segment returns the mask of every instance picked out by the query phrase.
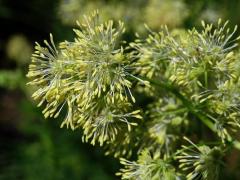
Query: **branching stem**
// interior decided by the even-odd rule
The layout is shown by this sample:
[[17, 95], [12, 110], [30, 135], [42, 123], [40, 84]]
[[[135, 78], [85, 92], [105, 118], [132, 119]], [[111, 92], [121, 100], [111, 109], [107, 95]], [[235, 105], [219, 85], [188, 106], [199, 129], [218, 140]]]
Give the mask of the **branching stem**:
[[[165, 83], [161, 82], [151, 79], [145, 78], [141, 78], [148, 81], [152, 84], [164, 89], [171, 92], [172, 93], [179, 99], [181, 100], [183, 104], [189, 111], [190, 112], [205, 124], [209, 129], [215, 133], [216, 133], [216, 129], [214, 123], [205, 115], [198, 109], [197, 109], [195, 105], [194, 105], [181, 94], [178, 89], [171, 84], [169, 83]], [[236, 149], [240, 150], [240, 142], [236, 140], [234, 140], [230, 137], [229, 136], [228, 142], [233, 145]]]
[[216, 130], [212, 121], [198, 110], [198, 109], [195, 108], [195, 105], [194, 105], [188, 100], [179, 92], [177, 88], [175, 88], [172, 84], [168, 83], [157, 82], [156, 80], [149, 79], [145, 79], [147, 80], [151, 83], [160, 87], [171, 92], [172, 93], [179, 99], [181, 100], [183, 104], [189, 111], [190, 112], [203, 122], [204, 124], [214, 132], [216, 132]]

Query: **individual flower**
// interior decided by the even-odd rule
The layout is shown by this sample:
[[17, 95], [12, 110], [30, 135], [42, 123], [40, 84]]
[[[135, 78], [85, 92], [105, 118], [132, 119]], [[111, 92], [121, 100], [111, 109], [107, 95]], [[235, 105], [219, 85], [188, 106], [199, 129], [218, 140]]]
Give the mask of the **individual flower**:
[[157, 180], [161, 179], [168, 180], [176, 180], [179, 178], [173, 166], [166, 160], [161, 159], [156, 155], [157, 156], [151, 155], [151, 154], [148, 150], [144, 150], [139, 156], [137, 162], [133, 161], [129, 161], [125, 159], [121, 158], [120, 162], [126, 167], [122, 169], [121, 168], [119, 173], [117, 173], [117, 175], [121, 175], [123, 180], [124, 179], [133, 180], [133, 179], [146, 180]]
[[189, 174], [185, 177], [189, 180], [198, 179], [208, 179], [206, 180], [218, 179], [219, 171], [220, 171], [220, 167], [222, 164], [222, 160], [223, 152], [220, 148], [216, 146], [212, 148], [208, 146], [204, 145], [197, 145], [195, 144], [185, 137], [185, 141], [186, 140], [192, 145], [188, 146], [182, 146], [183, 150], [179, 150], [179, 154], [176, 157], [178, 160], [180, 164], [179, 166], [183, 171], [187, 171], [188, 173]]

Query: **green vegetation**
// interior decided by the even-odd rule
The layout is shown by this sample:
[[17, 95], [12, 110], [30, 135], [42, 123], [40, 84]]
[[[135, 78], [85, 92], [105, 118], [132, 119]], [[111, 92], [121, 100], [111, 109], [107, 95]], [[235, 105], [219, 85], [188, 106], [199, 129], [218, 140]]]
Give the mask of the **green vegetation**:
[[[50, 33], [50, 42], [44, 41], [45, 46], [36, 43], [35, 49], [27, 76], [31, 81], [27, 84], [37, 86], [36, 90], [32, 97], [39, 102], [38, 106], [44, 106], [43, 114], [45, 118], [52, 117], [57, 118], [64, 108], [68, 109], [61, 126], [74, 130], [83, 129], [82, 140], [94, 145], [98, 144], [104, 147], [106, 154], [113, 154], [124, 166], [117, 175], [121, 175], [123, 179], [177, 179], [185, 177], [189, 179], [218, 179], [225, 158], [234, 148], [239, 149], [238, 135], [240, 126], [239, 116], [240, 90], [239, 53], [236, 49], [239, 37], [235, 37], [237, 26], [232, 30], [228, 26], [228, 22], [223, 22], [220, 18], [216, 24], [207, 24], [202, 20], [202, 28], [185, 31], [169, 31], [167, 26], [163, 26], [160, 31], [156, 33], [146, 26], [149, 34], [146, 38], [140, 38], [138, 34], [134, 42], [125, 43], [120, 39], [125, 30], [124, 24], [120, 22], [115, 24], [111, 21], [102, 22], [96, 10], [89, 16], [85, 16], [83, 22], [77, 22], [78, 28], [74, 29], [75, 35], [74, 41], [65, 41], [56, 46]], [[125, 160], [135, 158], [137, 157], [137, 161]], [[143, 106], [139, 101], [145, 102]], [[194, 139], [195, 143], [188, 139]], [[209, 137], [204, 136], [209, 133]]]
[[[92, 180], [135, 179], [221, 179], [236, 180], [240, 179], [239, 126], [239, 55], [238, 37], [240, 30], [234, 26], [240, 24], [240, 0], [69, 0], [32, 0], [18, 1], [0, 0], [0, 20], [1, 24], [0, 45], [0, 180], [26, 179], [31, 180], [74, 179]], [[98, 8], [99, 14], [92, 14]]]

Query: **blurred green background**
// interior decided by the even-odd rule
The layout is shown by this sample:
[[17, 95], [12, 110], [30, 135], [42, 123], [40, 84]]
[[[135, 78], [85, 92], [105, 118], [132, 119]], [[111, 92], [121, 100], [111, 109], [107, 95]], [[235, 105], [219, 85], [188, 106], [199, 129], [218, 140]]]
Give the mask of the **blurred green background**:
[[[73, 40], [74, 36], [72, 30], [75, 26], [75, 20], [81, 20], [83, 14], [87, 14], [93, 10], [98, 9], [103, 19], [121, 20], [125, 22], [127, 31], [123, 40], [129, 41], [133, 40], [135, 32], [142, 34], [146, 34], [144, 27], [145, 22], [150, 28], [157, 31], [164, 24], [168, 25], [169, 29], [179, 29], [190, 28], [194, 26], [199, 27], [201, 19], [210, 22], [215, 22], [220, 18], [226, 20], [230, 20], [230, 27], [240, 23], [240, 0], [125, 0], [21, 0], [0, 0], [0, 179], [18, 179], [41, 180], [64, 179], [105, 180], [116, 179], [115, 174], [119, 168], [118, 160], [108, 156], [104, 156], [104, 151], [99, 147], [94, 147], [88, 144], [81, 142], [81, 130], [74, 131], [59, 128], [62, 117], [60, 117], [56, 120], [51, 119], [45, 120], [41, 112], [41, 108], [36, 108], [36, 104], [30, 99], [32, 90], [25, 86], [27, 81], [25, 77], [35, 41], [41, 42], [49, 37], [49, 32], [53, 33], [56, 43], [66, 39]], [[227, 160], [229, 163], [229, 175], [225, 175], [230, 179], [240, 179], [240, 172], [236, 171], [240, 165], [238, 153], [233, 153]]]

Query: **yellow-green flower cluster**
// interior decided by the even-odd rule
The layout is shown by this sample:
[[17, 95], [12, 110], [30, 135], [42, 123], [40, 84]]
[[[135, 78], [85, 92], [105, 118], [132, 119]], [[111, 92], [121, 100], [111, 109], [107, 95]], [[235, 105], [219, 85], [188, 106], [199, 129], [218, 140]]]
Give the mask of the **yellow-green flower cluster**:
[[135, 179], [152, 180], [157, 180], [161, 179], [168, 180], [174, 180], [179, 178], [177, 175], [173, 166], [165, 160], [165, 161], [159, 158], [158, 155], [152, 154], [147, 150], [146, 149], [141, 152], [141, 153], [138, 158], [137, 162], [133, 161], [129, 161], [125, 159], [121, 158], [120, 162], [126, 167], [122, 169], [121, 168], [119, 173], [116, 174], [118, 175], [122, 175], [122, 179], [135, 180]]
[[[201, 31], [194, 29], [187, 32], [169, 32], [167, 28], [163, 27], [162, 31], [158, 33], [150, 32], [150, 35], [144, 40], [137, 40], [129, 45], [133, 50], [132, 57], [138, 59], [135, 64], [137, 73], [154, 81], [158, 81], [163, 86], [171, 84], [182, 94], [191, 101], [193, 106], [202, 107], [196, 111], [203, 111], [214, 124], [221, 139], [228, 139], [229, 135], [228, 131], [234, 131], [239, 125], [239, 105], [240, 101], [239, 80], [239, 58], [234, 49], [238, 44], [239, 37], [235, 37], [237, 26], [231, 31], [227, 26], [229, 21], [223, 23], [220, 18], [217, 25], [211, 24], [206, 24], [202, 21], [203, 30]], [[159, 92], [146, 90], [154, 95]]]
[[237, 44], [233, 42], [239, 39], [233, 39], [232, 41], [233, 36], [236, 31], [236, 26], [232, 33], [227, 27], [227, 22], [222, 25], [221, 19], [219, 20], [217, 29], [213, 27], [213, 24], [206, 24], [202, 21], [203, 27], [202, 33], [194, 29], [188, 33], [185, 41], [177, 41], [173, 38], [169, 38], [169, 43], [171, 43], [170, 49], [172, 54], [172, 64], [174, 73], [170, 78], [171, 81], [173, 81], [179, 85], [189, 89], [189, 91], [198, 91], [202, 92], [204, 88], [209, 89], [215, 88], [214, 84], [210, 84], [209, 81], [219, 83], [219, 81], [223, 81], [227, 80], [233, 76], [233, 69], [231, 63], [233, 56], [233, 52], [232, 50]]
[[[148, 78], [154, 78], [163, 76], [166, 70], [167, 63], [168, 59], [168, 53], [165, 41], [166, 41], [166, 32], [162, 31], [158, 33], [153, 32], [146, 26], [147, 30], [148, 28], [150, 32], [150, 34], [146, 40], [142, 40], [138, 39], [134, 42], [130, 43], [130, 47], [134, 50], [132, 54], [132, 57], [138, 59], [138, 60], [135, 65], [137, 67], [136, 70], [141, 76], [145, 76]], [[167, 31], [167, 27], [165, 30]]]
[[[82, 23], [77, 22], [78, 28], [74, 30], [76, 36], [73, 42], [64, 41], [56, 47], [50, 34], [50, 42], [44, 41], [44, 47], [37, 43], [35, 49], [29, 69], [28, 77], [32, 80], [28, 84], [38, 87], [32, 97], [45, 107], [43, 113], [46, 118], [57, 117], [61, 114], [63, 108], [68, 110], [61, 126], [66, 126], [72, 129], [83, 128], [83, 140], [94, 144], [98, 143], [105, 146], [106, 154], [112, 154], [116, 157], [120, 157], [120, 161], [124, 166], [118, 174], [124, 179], [141, 179], [145, 180], [156, 179], [174, 180], [183, 177], [190, 179], [217, 179], [221, 161], [226, 146], [239, 148], [239, 144], [234, 133], [239, 132], [240, 128], [240, 60], [240, 54], [235, 49], [238, 39], [235, 35], [237, 26], [231, 31], [227, 26], [228, 22], [224, 23], [220, 20], [217, 25], [202, 23], [202, 31], [194, 29], [187, 31], [181, 30], [170, 32], [166, 26], [158, 33], [153, 32], [147, 27], [149, 35], [145, 40], [138, 39], [124, 47], [121, 46], [120, 39], [125, 29], [122, 22], [115, 23], [111, 21], [101, 23], [97, 10], [89, 17], [85, 16]], [[213, 139], [214, 135], [218, 138], [216, 146], [197, 145], [185, 138], [190, 144], [189, 146], [182, 146], [185, 135], [206, 141]], [[140, 107], [144, 109], [144, 121], [136, 121], [143, 118], [140, 114]], [[138, 160], [134, 162], [130, 159], [134, 153]], [[210, 138], [205, 134], [209, 135], [209, 128], [212, 132]], [[135, 97], [139, 97], [137, 103]]]
[[180, 102], [175, 102], [176, 99], [171, 97], [167, 97], [169, 98], [160, 99], [156, 102], [151, 104], [148, 108], [147, 117], [148, 122], [146, 123], [147, 127], [144, 138], [147, 138], [142, 143], [142, 148], [147, 148], [153, 152], [160, 152], [161, 157], [168, 157], [172, 154], [174, 150], [176, 145], [176, 141], [182, 136], [183, 130], [187, 128], [188, 122], [187, 118], [188, 112], [187, 108], [183, 106]]
[[130, 111], [131, 105], [135, 100], [131, 92], [132, 83], [129, 79], [135, 77], [131, 73], [131, 61], [126, 58], [123, 52], [123, 48], [119, 44], [121, 35], [124, 31], [124, 26], [122, 22], [119, 22], [117, 28], [114, 27], [113, 21], [108, 21], [104, 23], [100, 22], [98, 13], [96, 10], [90, 17], [85, 16], [85, 21], [82, 23], [78, 23], [79, 29], [75, 29], [76, 37], [74, 42], [63, 41], [57, 48], [54, 44], [52, 35], [50, 35], [50, 42], [44, 41], [46, 47], [42, 47], [37, 42], [32, 59], [32, 63], [29, 67], [29, 72], [27, 76], [33, 80], [28, 83], [37, 86], [38, 90], [33, 94], [33, 98], [39, 101], [39, 106], [44, 104], [45, 108], [43, 111], [45, 118], [50, 117], [58, 117], [63, 107], [67, 107], [67, 114], [61, 126], [65, 125], [73, 130], [79, 127], [83, 127], [84, 131], [84, 137], [83, 139], [87, 141], [91, 139], [91, 143], [99, 142], [101, 146], [106, 141], [113, 142], [120, 131], [131, 130], [131, 126], [138, 125], [132, 119], [141, 119], [140, 110]]
[[171, 48], [173, 53], [173, 60], [171, 64], [173, 72], [169, 79], [180, 87], [195, 103], [199, 104], [206, 109], [205, 113], [215, 124], [218, 133], [222, 139], [226, 139], [229, 136], [225, 127], [229, 127], [235, 129], [239, 124], [238, 118], [239, 114], [239, 98], [240, 94], [239, 87], [239, 76], [237, 72], [240, 70], [235, 67], [239, 60], [234, 51], [234, 49], [237, 45], [236, 41], [240, 38], [233, 38], [237, 29], [236, 26], [232, 32], [227, 26], [228, 22], [223, 23], [220, 19], [216, 28], [213, 27], [213, 24], [206, 24], [202, 21], [203, 31], [199, 32], [194, 29], [189, 34], [187, 43], [178, 42], [174, 39], [170, 39], [172, 44]]
[[218, 179], [219, 171], [222, 164], [221, 157], [222, 159], [222, 151], [219, 147], [215, 147], [211, 148], [209, 146], [203, 145], [198, 146], [189, 140], [189, 139], [185, 138], [192, 146], [193, 147], [183, 146], [183, 149], [179, 151], [179, 155], [176, 156], [180, 163], [179, 167], [184, 171], [185, 171], [189, 172], [187, 176], [185, 177], [189, 180], [198, 179]]
[[[138, 152], [147, 149], [147, 151], [158, 155], [155, 162], [150, 156], [138, 156], [139, 160], [137, 162], [120, 159], [125, 168], [120, 170], [120, 175], [122, 175], [122, 179], [167, 179], [164, 172], [159, 172], [161, 169], [156, 161], [161, 161], [165, 163], [172, 158], [178, 160], [177, 164], [178, 172], [173, 171], [175, 176], [171, 179], [176, 179], [177, 173], [181, 172], [183, 177], [187, 177], [187, 179], [217, 179], [224, 151], [221, 145], [212, 147], [205, 145], [196, 145], [187, 139], [191, 145], [187, 146], [183, 146], [179, 153], [175, 154], [176, 149], [180, 149], [181, 140], [181, 136], [193, 133], [190, 127], [196, 127], [199, 120], [212, 130], [218, 136], [222, 145], [233, 142], [235, 132], [239, 132], [239, 106], [240, 102], [239, 79], [239, 54], [233, 49], [237, 46], [236, 27], [231, 31], [227, 26], [228, 22], [224, 23], [220, 20], [217, 25], [202, 23], [203, 30], [201, 31], [195, 29], [187, 31], [169, 32], [167, 28], [163, 27], [161, 32], [155, 33], [149, 30], [150, 34], [145, 40], [136, 39], [135, 42], [130, 44], [131, 56], [135, 61], [135, 72], [150, 82], [154, 91], [147, 89], [146, 93], [151, 93], [151, 102], [145, 114], [144, 131], [141, 141], [138, 146]], [[152, 165], [149, 159], [154, 161]]]

